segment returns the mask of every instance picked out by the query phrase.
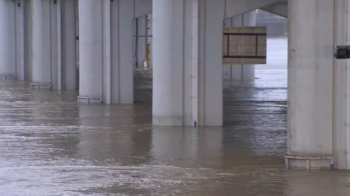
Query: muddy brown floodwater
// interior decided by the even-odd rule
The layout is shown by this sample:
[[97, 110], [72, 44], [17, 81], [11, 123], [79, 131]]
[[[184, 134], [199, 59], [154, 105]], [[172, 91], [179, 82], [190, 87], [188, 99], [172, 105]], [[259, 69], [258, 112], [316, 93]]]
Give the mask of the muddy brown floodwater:
[[135, 105], [78, 105], [76, 102], [77, 92], [31, 91], [27, 82], [0, 82], [0, 196], [7, 196], [116, 195], [185, 195], [284, 196], [341, 196], [350, 195], [350, 173], [345, 171], [308, 171], [285, 170], [283, 156], [286, 151], [286, 85], [287, 81], [286, 58], [286, 39], [269, 39], [268, 65], [257, 65], [256, 83], [245, 83], [241, 84], [225, 82], [224, 95], [224, 118], [225, 126], [221, 128], [164, 128], [151, 126], [151, 72], [137, 71], [135, 75]]

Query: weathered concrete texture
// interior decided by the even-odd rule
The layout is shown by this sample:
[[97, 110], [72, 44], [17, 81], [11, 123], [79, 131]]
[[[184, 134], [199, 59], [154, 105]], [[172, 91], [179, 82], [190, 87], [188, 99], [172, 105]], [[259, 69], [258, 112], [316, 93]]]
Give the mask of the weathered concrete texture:
[[152, 0], [135, 0], [135, 17], [138, 17], [143, 16], [147, 14], [150, 14], [152, 11]]
[[135, 11], [135, 5], [133, 1], [125, 0], [118, 0], [120, 1], [111, 2], [111, 60], [112, 80], [111, 84], [112, 98], [111, 97], [112, 103], [131, 104], [133, 103], [134, 96], [133, 95], [133, 54], [132, 50], [133, 32], [133, 19], [135, 16], [134, 9]]
[[[332, 48], [333, 42], [333, 22], [334, 2], [325, 0], [315, 0], [303, 1], [293, 0], [289, 2], [289, 53], [288, 88], [288, 154], [302, 156], [328, 156], [333, 154], [332, 127], [333, 114], [332, 103], [333, 105], [332, 94], [332, 78], [333, 52]], [[291, 160], [290, 167], [305, 167], [305, 160], [297, 161]], [[311, 167], [329, 167], [326, 163], [315, 161], [311, 163]]]
[[[350, 68], [347, 60], [335, 60], [333, 68], [333, 135], [333, 142], [334, 140], [333, 148], [334, 148], [333, 152], [335, 167], [339, 169], [350, 169], [350, 163], [349, 154], [350, 150], [349, 147], [350, 142], [349, 137], [350, 129], [349, 131], [350, 114], [349, 116], [350, 108], [350, 95], [349, 97], [350, 89]], [[349, 15], [349, 5], [346, 0], [339, 0], [335, 2], [335, 10], [338, 14], [334, 17], [334, 45], [344, 45], [345, 42], [349, 45], [350, 32], [349, 30], [350, 26], [349, 24], [350, 20]]]
[[[346, 25], [347, 18], [345, 1], [311, 0], [306, 1], [292, 0], [289, 3], [289, 50], [288, 89], [288, 155], [301, 156], [333, 156], [336, 169], [347, 169], [347, 147], [349, 140], [347, 136], [346, 119], [347, 113], [346, 109], [348, 104], [345, 98], [347, 85], [346, 74], [346, 61], [338, 60], [334, 60], [333, 53], [334, 45], [346, 45]], [[315, 160], [310, 162], [311, 168], [330, 167], [328, 161]], [[305, 168], [305, 159], [300, 161], [292, 160], [289, 166]]]
[[133, 103], [133, 53], [132, 49], [133, 33], [134, 2], [126, 0], [112, 1], [101, 1], [87, 0], [79, 3], [79, 30], [80, 34], [79, 47], [79, 67], [80, 73], [79, 92], [79, 96], [83, 98], [85, 97], [100, 98], [107, 104], [114, 103], [130, 104]]
[[[188, 1], [180, 1], [168, 0], [164, 1], [158, 0], [153, 3], [153, 65], [154, 82], [153, 85], [153, 119], [155, 125], [167, 126], [171, 125], [180, 126], [193, 126], [192, 115], [192, 98], [198, 96], [199, 101], [198, 103], [199, 113], [198, 125], [203, 126], [222, 126], [222, 67], [221, 63], [222, 59], [221, 55], [222, 47], [221, 43], [222, 37], [222, 24], [224, 17], [224, 1], [200, 1], [199, 6], [199, 20], [195, 22], [199, 23], [199, 54], [195, 54], [198, 58], [198, 87], [192, 87], [192, 45], [192, 37], [198, 35], [192, 35], [193, 20], [192, 13], [192, 2]], [[198, 88], [199, 95], [192, 95], [192, 88]], [[207, 10], [206, 7], [213, 8]]]
[[32, 28], [31, 27], [32, 33], [31, 32], [32, 37], [32, 46], [31, 50], [32, 56], [32, 83], [40, 83], [44, 84], [51, 85], [51, 45], [52, 41], [51, 36], [51, 20], [50, 22], [51, 14], [50, 9], [51, 1], [41, 0], [32, 0], [31, 3], [32, 24], [31, 22]]
[[79, 1], [79, 49], [79, 72], [80, 70], [79, 77], [80, 80], [79, 85], [79, 96], [84, 97], [91, 97], [102, 98], [103, 88], [102, 80], [103, 58], [103, 36], [102, 21], [103, 17], [102, 8], [102, 1], [89, 0]]
[[16, 32], [16, 26], [15, 28], [16, 22], [15, 17], [16, 11], [15, 2], [2, 0], [0, 3], [0, 41], [1, 39], [0, 48], [0, 79], [4, 78], [12, 78], [16, 77], [16, 36], [15, 38]]
[[[24, 31], [27, 33], [24, 37], [22, 48], [27, 47], [25, 51], [25, 59], [27, 67], [20, 70], [22, 75], [33, 82], [33, 84], [48, 87], [54, 90], [77, 90], [76, 57], [76, 45], [75, 41], [76, 37], [76, 25], [75, 20], [76, 10], [76, 5], [75, 0], [59, 0], [55, 3], [54, 1], [36, 0], [32, 0], [27, 5], [27, 2], [23, 5], [26, 16], [23, 22], [25, 25]], [[22, 58], [20, 53], [17, 59]], [[26, 7], [30, 8], [27, 13]]]
[[187, 81], [184, 77], [185, 70], [184, 65], [184, 54], [190, 51], [183, 52], [184, 49], [189, 49], [183, 47], [184, 39], [184, 34], [186, 27], [184, 22], [188, 22], [188, 18], [184, 19], [185, 6], [190, 4], [182, 0], [181, 1], [169, 0], [153, 0], [153, 36], [154, 34], [153, 45], [154, 52], [153, 59], [153, 123], [154, 125], [169, 126], [183, 126], [184, 112], [184, 102], [184, 85], [180, 85]]
[[76, 10], [75, 6], [76, 6], [75, 0], [63, 0], [61, 5], [62, 15], [61, 25], [62, 37], [62, 42], [61, 46], [62, 50], [62, 74], [61, 78], [62, 82], [62, 90], [77, 90], [78, 85], [77, 82], [77, 68], [76, 63], [77, 65], [76, 44], [76, 19], [75, 21], [76, 14]]

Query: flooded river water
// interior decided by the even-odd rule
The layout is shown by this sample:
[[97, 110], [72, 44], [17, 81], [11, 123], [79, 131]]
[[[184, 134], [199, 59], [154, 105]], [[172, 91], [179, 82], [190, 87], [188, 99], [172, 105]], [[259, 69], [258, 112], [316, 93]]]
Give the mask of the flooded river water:
[[224, 118], [225, 126], [221, 128], [164, 128], [151, 126], [151, 72], [137, 71], [135, 77], [135, 105], [124, 106], [118, 105], [78, 105], [76, 102], [77, 92], [31, 91], [27, 83], [18, 81], [0, 82], [0, 196], [10, 196], [113, 195], [188, 195], [281, 196], [339, 196], [350, 195], [350, 173], [345, 171], [308, 171], [285, 170], [283, 157], [286, 152], [286, 98], [287, 94], [286, 39], [270, 39], [268, 43], [269, 47], [268, 65], [257, 65], [255, 83], [247, 83], [241, 84], [226, 82], [224, 90]]

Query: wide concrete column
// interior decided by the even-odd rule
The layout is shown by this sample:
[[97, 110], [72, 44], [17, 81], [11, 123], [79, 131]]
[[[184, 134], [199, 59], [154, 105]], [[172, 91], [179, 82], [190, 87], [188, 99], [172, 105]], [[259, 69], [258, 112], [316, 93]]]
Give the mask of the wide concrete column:
[[[111, 38], [111, 87], [110, 85], [111, 92], [110, 99], [112, 103], [129, 104], [133, 104], [134, 97], [133, 90], [134, 86], [133, 73], [134, 68], [133, 67], [133, 18], [140, 16], [136, 13], [138, 6], [136, 1], [124, 0], [120, 0], [116, 1], [111, 1], [111, 30], [110, 34]], [[147, 1], [143, 1], [141, 2], [147, 3]]]
[[[255, 79], [255, 65], [253, 64], [236, 64], [234, 65], [223, 65], [223, 76], [224, 80], [243, 81], [251, 81]], [[256, 26], [256, 15], [255, 11], [252, 11], [232, 17], [225, 20], [225, 25], [228, 26], [234, 27], [247, 26]]]
[[[333, 120], [338, 117], [333, 115], [333, 77], [339, 77], [333, 74], [334, 62], [333, 54], [334, 42], [334, 31], [338, 26], [334, 23], [335, 1], [323, 0], [289, 0], [289, 14], [288, 65], [288, 150], [287, 155], [292, 156], [305, 157], [304, 161], [291, 158], [288, 166], [293, 167], [303, 168], [307, 167], [306, 157], [313, 157], [318, 158], [322, 157], [333, 156], [333, 145], [338, 142], [333, 139]], [[329, 160], [317, 160], [310, 160], [310, 168], [330, 167]], [[336, 0], [337, 3], [342, 1]], [[338, 96], [346, 96], [344, 94]]]
[[76, 15], [76, 11], [75, 7], [76, 5], [75, 0], [63, 0], [61, 7], [62, 12], [61, 17], [62, 15], [61, 26], [61, 39], [62, 57], [61, 66], [62, 64], [61, 73], [61, 86], [63, 90], [77, 90], [77, 77], [76, 79], [77, 73], [76, 42], [76, 21], [75, 19]]
[[32, 54], [32, 85], [38, 87], [51, 88], [51, 40], [51, 33], [50, 29], [51, 23], [50, 18], [50, 1], [40, 0], [31, 0], [32, 28], [31, 27], [32, 33], [32, 40], [31, 44], [32, 48], [31, 50]]
[[[75, 57], [75, 14], [75, 4], [74, 0], [59, 0], [55, 1], [39, 0], [31, 0], [29, 5], [30, 7], [30, 13], [24, 7], [25, 15], [25, 19], [17, 18], [18, 22], [23, 23], [24, 29], [17, 25], [17, 30], [19, 35], [16, 43], [18, 47], [17, 56], [18, 75], [25, 77], [32, 81], [31, 87], [39, 89], [66, 90], [76, 90]], [[23, 14], [19, 11], [18, 15]], [[21, 31], [24, 36], [20, 35]], [[23, 64], [27, 64], [25, 68]], [[21, 47], [24, 51], [20, 50]]]
[[112, 103], [133, 104], [133, 52], [132, 50], [133, 36], [134, 1], [126, 0], [111, 1], [107, 0], [99, 1], [93, 0], [79, 1], [79, 81], [79, 94], [78, 101], [87, 103], [94, 102], [110, 104]]
[[16, 78], [16, 47], [15, 43], [16, 27], [15, 29], [16, 20], [15, 9], [16, 11], [15, 3], [12, 1], [4, 0], [0, 0], [0, 41], [1, 39], [0, 48], [0, 79], [12, 79]]
[[178, 0], [153, 0], [153, 66], [153, 124], [160, 126], [222, 126], [223, 120], [222, 79], [222, 25], [224, 17], [225, 4], [223, 0], [197, 0], [192, 1]]
[[84, 99], [85, 101], [94, 100], [102, 103], [103, 85], [102, 81], [103, 77], [103, 36], [102, 21], [103, 17], [102, 8], [102, 1], [90, 0], [79, 1], [79, 69], [80, 72], [79, 77], [79, 95], [78, 100]]
[[183, 114], [182, 99], [183, 88], [182, 81], [183, 67], [182, 63], [178, 64], [174, 62], [176, 59], [172, 57], [173, 49], [175, 43], [172, 40], [174, 33], [173, 25], [175, 25], [173, 18], [175, 18], [174, 8], [176, 3], [174, 0], [153, 0], [153, 20], [154, 24], [153, 28], [154, 34], [153, 41], [154, 45], [153, 48], [154, 52], [153, 59], [154, 64], [153, 67], [153, 125], [176, 125], [180, 126], [183, 125]]

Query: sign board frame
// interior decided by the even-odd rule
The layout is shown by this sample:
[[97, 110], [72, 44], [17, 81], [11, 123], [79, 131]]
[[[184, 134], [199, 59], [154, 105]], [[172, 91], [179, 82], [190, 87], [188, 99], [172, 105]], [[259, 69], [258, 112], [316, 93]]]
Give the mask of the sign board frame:
[[223, 64], [266, 64], [266, 52], [267, 38], [266, 27], [224, 27], [223, 40]]

